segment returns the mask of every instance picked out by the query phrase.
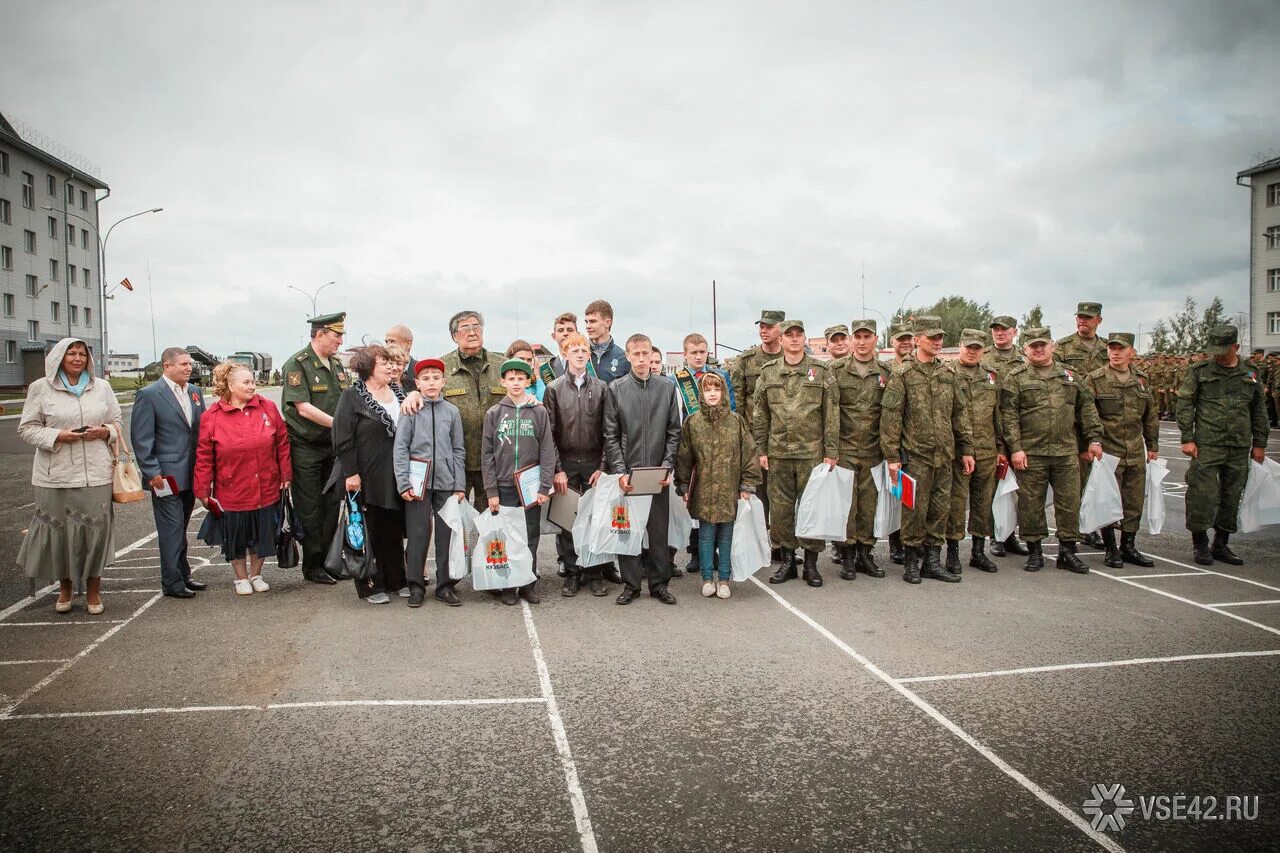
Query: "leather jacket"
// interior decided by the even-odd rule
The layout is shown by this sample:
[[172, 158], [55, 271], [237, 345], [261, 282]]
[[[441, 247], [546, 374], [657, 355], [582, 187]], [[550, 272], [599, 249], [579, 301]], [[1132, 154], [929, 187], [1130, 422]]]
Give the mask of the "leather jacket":
[[560, 376], [547, 386], [543, 401], [549, 416], [556, 452], [556, 472], [562, 471], [564, 461], [594, 464], [604, 470], [603, 437], [603, 422], [604, 402], [607, 386], [601, 379], [586, 373], [580, 386], [576, 384], [572, 376], [566, 373]]
[[626, 474], [635, 467], [674, 466], [681, 431], [679, 408], [674, 385], [664, 377], [652, 375], [643, 381], [632, 372], [609, 385], [605, 398], [604, 415], [604, 440], [607, 474]]

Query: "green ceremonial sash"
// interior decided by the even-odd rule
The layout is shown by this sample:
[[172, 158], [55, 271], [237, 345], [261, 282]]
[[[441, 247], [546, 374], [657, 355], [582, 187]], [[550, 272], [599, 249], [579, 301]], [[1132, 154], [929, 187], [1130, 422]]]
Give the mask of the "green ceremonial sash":
[[692, 373], [687, 367], [682, 367], [675, 372], [674, 377], [680, 395], [688, 415], [692, 415], [700, 411], [700, 399], [697, 386]]
[[540, 377], [545, 385], [550, 385], [556, 379], [551, 361], [547, 361], [540, 364], [538, 369]]
[[592, 376], [598, 378], [598, 375], [593, 358], [588, 358], [586, 365], [586, 371]]

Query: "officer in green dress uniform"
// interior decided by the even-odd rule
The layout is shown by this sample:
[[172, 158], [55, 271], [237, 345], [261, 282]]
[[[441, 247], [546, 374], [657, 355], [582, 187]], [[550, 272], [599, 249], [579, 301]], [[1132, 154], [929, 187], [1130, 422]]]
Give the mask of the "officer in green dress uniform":
[[291, 495], [304, 532], [302, 571], [308, 581], [323, 584], [336, 583], [323, 570], [324, 556], [336, 530], [339, 497], [336, 490], [323, 491], [336, 461], [331, 438], [332, 416], [342, 391], [350, 385], [350, 376], [344, 365], [335, 357], [343, 342], [345, 311], [311, 318], [311, 343], [285, 360], [283, 367], [282, 407], [289, 437], [293, 470]]

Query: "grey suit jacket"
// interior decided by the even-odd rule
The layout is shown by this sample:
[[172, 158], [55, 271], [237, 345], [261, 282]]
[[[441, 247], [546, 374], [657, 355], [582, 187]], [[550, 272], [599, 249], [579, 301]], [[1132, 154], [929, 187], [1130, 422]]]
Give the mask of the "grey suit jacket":
[[187, 390], [192, 402], [192, 423], [188, 424], [178, 401], [162, 377], [137, 393], [130, 417], [130, 435], [135, 457], [144, 481], [156, 476], [172, 476], [182, 492], [192, 489], [193, 471], [201, 418], [205, 408], [203, 393], [199, 387], [189, 384]]

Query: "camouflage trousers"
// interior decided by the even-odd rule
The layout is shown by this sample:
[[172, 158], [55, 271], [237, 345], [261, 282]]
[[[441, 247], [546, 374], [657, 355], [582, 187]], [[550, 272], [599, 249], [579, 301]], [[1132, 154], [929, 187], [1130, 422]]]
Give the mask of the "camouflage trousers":
[[1198, 445], [1198, 457], [1191, 460], [1186, 476], [1186, 528], [1193, 533], [1205, 532], [1212, 527], [1231, 534], [1237, 530], [1239, 508], [1247, 476], [1250, 455], [1249, 448]]
[[957, 460], [953, 465], [950, 507], [946, 530], [946, 539], [954, 541], [964, 539], [966, 535], [966, 507], [968, 511], [968, 522], [967, 531], [970, 536], [992, 537], [994, 533], [992, 503], [998, 481], [996, 477], [997, 458], [993, 456], [988, 459], [976, 459], [974, 473], [966, 478], [963, 472], [963, 461]]
[[1134, 533], [1138, 531], [1145, 504], [1146, 472], [1146, 464], [1145, 457], [1139, 457], [1137, 462], [1132, 463], [1121, 461], [1118, 466], [1115, 473], [1121, 496], [1124, 515], [1119, 525], [1123, 533]]
[[796, 513], [797, 504], [807, 485], [813, 469], [821, 459], [781, 459], [770, 457], [767, 486], [771, 538], [775, 535], [780, 548], [794, 550], [802, 547], [809, 550], [821, 551], [825, 543], [819, 540], [798, 540], [795, 533]]
[[1038, 542], [1048, 535], [1045, 501], [1049, 485], [1053, 486], [1055, 520], [1059, 542], [1078, 542], [1081, 538], [1079, 531], [1079, 516], [1081, 489], [1079, 460], [1075, 454], [1060, 456], [1029, 455], [1027, 469], [1015, 473], [1018, 480], [1018, 516], [1020, 529], [1024, 538], [1031, 542]]
[[907, 472], [916, 480], [914, 510], [903, 506], [902, 513], [901, 542], [905, 547], [932, 546], [942, 545], [946, 530], [951, 497], [953, 474], [953, 462], [949, 461], [936, 465], [928, 465], [912, 459]]
[[840, 461], [840, 467], [852, 470], [854, 475], [853, 498], [847, 524], [845, 545], [859, 544], [874, 545], [876, 541], [874, 534], [874, 522], [878, 499], [878, 493], [871, 473], [880, 463], [846, 458]]

